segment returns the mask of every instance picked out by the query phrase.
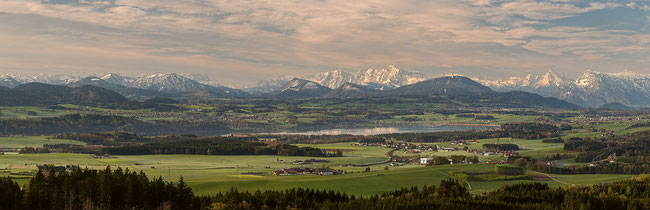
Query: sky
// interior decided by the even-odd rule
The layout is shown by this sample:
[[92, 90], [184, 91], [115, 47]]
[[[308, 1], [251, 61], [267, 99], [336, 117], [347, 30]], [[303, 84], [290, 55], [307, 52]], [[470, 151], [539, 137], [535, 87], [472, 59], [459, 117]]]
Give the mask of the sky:
[[455, 73], [494, 79], [533, 73], [541, 73], [551, 69], [574, 78], [586, 70], [609, 72], [629, 71], [650, 74], [650, 1], [503, 0], [23, 0], [0, 0], [0, 73], [20, 73], [25, 74], [83, 72], [100, 74], [111, 72], [133, 75], [159, 72], [202, 73], [221, 84], [253, 83], [258, 80], [290, 75], [322, 72], [337, 69], [349, 71], [393, 65], [405, 70], [413, 70], [431, 74]]

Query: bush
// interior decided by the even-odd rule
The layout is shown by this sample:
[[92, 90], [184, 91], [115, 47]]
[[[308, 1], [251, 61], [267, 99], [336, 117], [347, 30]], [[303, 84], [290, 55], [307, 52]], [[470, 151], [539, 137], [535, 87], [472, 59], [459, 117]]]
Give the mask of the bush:
[[525, 171], [525, 168], [521, 167], [506, 165], [499, 165], [495, 166], [495, 171], [497, 175], [511, 175], [509, 176], [516, 175], [523, 175]]

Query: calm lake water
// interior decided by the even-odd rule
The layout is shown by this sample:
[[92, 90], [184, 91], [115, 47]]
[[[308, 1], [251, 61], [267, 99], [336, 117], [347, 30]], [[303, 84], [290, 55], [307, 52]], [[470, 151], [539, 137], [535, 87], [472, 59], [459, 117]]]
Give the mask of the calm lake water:
[[439, 125], [441, 126], [423, 127], [386, 127], [364, 128], [342, 129], [328, 129], [311, 131], [297, 132], [286, 132], [268, 133], [271, 134], [277, 134], [300, 135], [340, 135], [344, 134], [355, 135], [373, 135], [395, 133], [426, 133], [446, 131], [473, 130], [484, 130], [498, 127], [493, 126], [453, 125]]

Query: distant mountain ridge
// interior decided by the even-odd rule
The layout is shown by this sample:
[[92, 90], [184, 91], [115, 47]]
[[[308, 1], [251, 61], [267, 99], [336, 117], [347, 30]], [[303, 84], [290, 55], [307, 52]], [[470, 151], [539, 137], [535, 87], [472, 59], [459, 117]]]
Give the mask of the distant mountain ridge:
[[162, 73], [157, 73], [145, 75], [137, 78], [123, 76], [115, 73], [109, 73], [100, 77], [94, 76], [86, 76], [78, 74], [72, 75], [50, 75], [40, 74], [34, 77], [5, 75], [0, 79], [0, 86], [13, 88], [21, 84], [34, 82], [57, 85], [64, 85], [72, 87], [80, 87], [86, 85], [90, 85], [104, 88], [115, 91], [130, 98], [155, 97], [168, 97], [187, 93], [190, 95], [200, 92], [206, 92], [213, 97], [250, 97], [250, 94], [243, 91], [221, 86], [213, 86], [201, 83], [178, 74], [172, 73], [168, 74]]
[[519, 90], [536, 93], [546, 96], [559, 98], [583, 106], [598, 107], [605, 104], [614, 103], [620, 103], [627, 106], [650, 106], [650, 75], [627, 72], [615, 73], [606, 73], [591, 71], [584, 72], [582, 76], [574, 80], [571, 80], [550, 70], [545, 75], [532, 75], [530, 74], [525, 77], [512, 77], [508, 80], [504, 81], [487, 81], [481, 80], [480, 82], [498, 91], [504, 91]]
[[[324, 87], [335, 90], [346, 84], [352, 84], [371, 89], [386, 91], [406, 86], [431, 79], [431, 76], [413, 71], [405, 71], [390, 65], [382, 68], [370, 68], [353, 72], [337, 70], [316, 74], [303, 75], [292, 77], [288, 76], [279, 78], [259, 81], [255, 87], [239, 90], [222, 86], [213, 86], [207, 75], [197, 74], [168, 74], [158, 73], [145, 75], [138, 77], [129, 77], [113, 73], [106, 74], [102, 76], [94, 76], [81, 73], [48, 75], [40, 74], [35, 76], [13, 75], [4, 75], [0, 77], [0, 86], [12, 88], [25, 83], [36, 82], [77, 87], [85, 85], [92, 85], [109, 89], [131, 98], [170, 97], [183, 95], [196, 98], [232, 97], [241, 98], [249, 97], [253, 94], [271, 93], [281, 88], [295, 78], [311, 81]], [[521, 91], [536, 93], [546, 97], [555, 97], [581, 106], [598, 107], [605, 104], [616, 103], [633, 107], [650, 107], [650, 75], [629, 72], [615, 73], [604, 73], [592, 71], [587, 71], [577, 79], [569, 79], [563, 75], [550, 70], [543, 74], [537, 75], [531, 74], [521, 77], [512, 77], [505, 80], [492, 81], [488, 80], [472, 79], [498, 92]], [[361, 94], [340, 90], [340, 93], [333, 93], [328, 96], [355, 97]]]
[[15, 87], [11, 89], [8, 88], [0, 89], [0, 106], [20, 106], [43, 105], [69, 104], [84, 105], [89, 105], [118, 104], [128, 102], [126, 98], [120, 94], [100, 87], [93, 86], [71, 87], [38, 83], [27, 83]]
[[340, 70], [335, 70], [323, 73], [302, 75], [283, 77], [267, 80], [260, 80], [254, 87], [243, 89], [252, 93], [265, 93], [275, 91], [294, 78], [298, 78], [311, 81], [323, 86], [333, 89], [340, 88], [343, 84], [348, 83], [360, 85], [372, 88], [372, 89], [383, 90], [392, 89], [426, 80], [432, 78], [429, 76], [418, 72], [401, 70], [393, 65], [387, 65], [389, 66], [374, 69], [372, 68], [357, 71], [352, 73]]

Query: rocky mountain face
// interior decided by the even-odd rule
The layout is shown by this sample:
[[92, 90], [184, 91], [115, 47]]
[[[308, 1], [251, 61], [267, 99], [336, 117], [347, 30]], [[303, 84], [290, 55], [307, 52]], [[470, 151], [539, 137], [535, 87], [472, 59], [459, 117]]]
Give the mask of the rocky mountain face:
[[[110, 73], [100, 77], [92, 76], [83, 77], [79, 74], [71, 75], [52, 75], [40, 74], [34, 77], [6, 75], [0, 78], [0, 86], [9, 87], [11, 88], [23, 84], [36, 82], [45, 84], [62, 85], [73, 87], [81, 87], [86, 85], [90, 85], [105, 88], [119, 93], [130, 98], [165, 97], [181, 94], [191, 94], [194, 92], [201, 92], [212, 97], [250, 97], [250, 94], [243, 91], [221, 86], [213, 86], [202, 83], [181, 75], [173, 73], [170, 74], [158, 73], [146, 75], [136, 78], [128, 77], [114, 73]], [[196, 75], [192, 76], [201, 77]]]
[[516, 90], [527, 91], [536, 90], [536, 92], [548, 91], [549, 92], [553, 91], [554, 89], [563, 85], [569, 81], [564, 75], [561, 75], [551, 70], [550, 70], [542, 75], [537, 75], [529, 74], [524, 77], [511, 77], [504, 81], [486, 81], [484, 80], [480, 82], [487, 86], [488, 86], [496, 90], [503, 91], [511, 91]]
[[498, 91], [505, 91], [518, 90], [536, 93], [546, 96], [559, 98], [583, 106], [598, 107], [605, 104], [612, 103], [619, 103], [630, 106], [650, 106], [650, 75], [639, 74], [630, 72], [614, 73], [604, 73], [592, 71], [586, 71], [580, 78], [573, 80], [568, 79], [552, 71], [550, 71], [543, 75], [528, 75], [525, 77], [513, 77], [505, 81], [480, 81], [485, 85], [490, 87]]
[[323, 86], [333, 89], [340, 88], [343, 84], [348, 83], [360, 85], [372, 88], [372, 89], [383, 90], [392, 89], [430, 79], [431, 77], [418, 72], [401, 70], [394, 66], [390, 65], [388, 66], [375, 69], [371, 68], [364, 70], [357, 71], [352, 73], [340, 70], [336, 70], [317, 74], [311, 74], [277, 78], [275, 79], [259, 81], [254, 87], [245, 89], [247, 91], [253, 93], [263, 93], [275, 91], [294, 78], [298, 78], [315, 82]]
[[21, 84], [23, 84], [22, 83], [16, 80], [16, 79], [9, 75], [2, 75], [4, 76], [0, 77], [0, 86], [5, 87], [12, 88], [17, 86]]
[[[288, 90], [281, 90], [295, 78], [309, 81], [326, 88], [336, 90], [329, 96], [353, 97], [364, 95], [368, 89], [389, 93], [394, 89], [411, 85], [431, 79], [430, 76], [417, 72], [401, 70], [394, 66], [387, 66], [380, 68], [371, 68], [354, 72], [336, 70], [322, 73], [296, 76], [289, 76], [273, 79], [259, 81], [255, 87], [248, 88], [243, 91], [213, 84], [206, 75], [198, 74], [169, 74], [157, 73], [134, 78], [112, 73], [101, 76], [89, 76], [83, 73], [47, 75], [41, 74], [35, 76], [13, 75], [4, 75], [0, 77], [0, 86], [12, 88], [22, 84], [34, 82], [79, 87], [86, 85], [92, 85], [109, 89], [120, 93], [130, 98], [145, 98], [154, 96], [165, 97], [180, 94], [202, 98], [219, 97], [250, 97], [250, 93], [271, 95], [276, 94], [283, 95]], [[530, 74], [523, 77], [512, 77], [505, 80], [490, 81], [475, 79], [474, 80], [498, 92], [521, 91], [536, 93], [546, 97], [555, 97], [581, 106], [598, 107], [605, 104], [616, 103], [633, 107], [650, 107], [650, 75], [627, 72], [617, 73], [604, 73], [592, 71], [587, 71], [577, 79], [570, 79], [549, 69], [547, 73], [538, 75]], [[449, 80], [447, 86], [439, 84], [430, 84], [401, 90], [409, 93], [426, 90], [430, 93], [442, 93], [457, 90], [461, 87], [452, 87], [455, 81]], [[463, 83], [470, 88], [481, 89], [470, 83]]]
[[174, 73], [171, 74], [157, 73], [143, 76], [134, 81], [131, 86], [135, 88], [154, 90], [162, 92], [171, 92], [176, 93], [194, 91], [205, 91], [210, 89], [210, 86], [206, 85]]
[[323, 96], [331, 91], [331, 89], [321, 85], [315, 82], [302, 79], [295, 78], [280, 88], [276, 90], [269, 94], [269, 95], [273, 97], [284, 98], [298, 98], [319, 97]]
[[346, 98], [367, 97], [377, 95], [378, 91], [374, 89], [364, 86], [351, 83], [350, 84], [349, 82], [342, 85], [338, 88], [334, 89], [322, 97], [329, 98]]
[[127, 87], [131, 86], [136, 79], [134, 78], [122, 76], [122, 75], [114, 73], [109, 73], [99, 78], [107, 82], [112, 84], [119, 85]]

